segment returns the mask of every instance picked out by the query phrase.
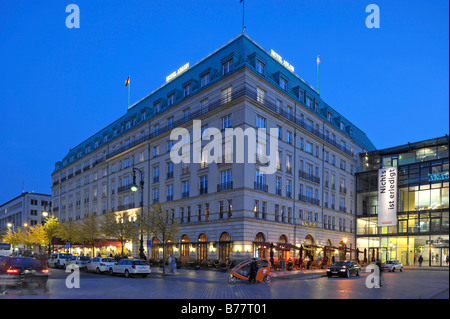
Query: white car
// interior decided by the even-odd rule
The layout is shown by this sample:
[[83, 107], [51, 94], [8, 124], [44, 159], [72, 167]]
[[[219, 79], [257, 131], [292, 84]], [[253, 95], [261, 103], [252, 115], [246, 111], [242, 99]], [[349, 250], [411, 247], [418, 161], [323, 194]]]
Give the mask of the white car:
[[109, 268], [109, 274], [112, 275], [118, 274], [122, 274], [127, 278], [133, 275], [140, 275], [143, 277], [147, 277], [147, 275], [151, 273], [151, 269], [149, 265], [146, 261], [139, 259], [122, 259]]
[[72, 264], [77, 266], [80, 270], [85, 268], [87, 264], [90, 260], [90, 258], [86, 256], [71, 256], [66, 262], [64, 266], [64, 270], [65, 269], [70, 265]]
[[390, 260], [392, 261], [387, 261], [382, 265], [381, 270], [387, 270], [391, 272], [393, 272], [396, 270], [404, 271], [403, 270], [403, 265], [400, 261], [396, 260]]
[[71, 257], [72, 257], [72, 254], [62, 253], [56, 253], [52, 254], [48, 261], [48, 263], [49, 267], [62, 268], [64, 268], [67, 260]]
[[105, 258], [101, 257], [97, 257], [93, 258], [88, 262], [86, 266], [86, 270], [89, 272], [95, 272], [98, 274], [105, 272], [108, 272], [111, 267], [116, 263], [115, 259], [109, 257]]

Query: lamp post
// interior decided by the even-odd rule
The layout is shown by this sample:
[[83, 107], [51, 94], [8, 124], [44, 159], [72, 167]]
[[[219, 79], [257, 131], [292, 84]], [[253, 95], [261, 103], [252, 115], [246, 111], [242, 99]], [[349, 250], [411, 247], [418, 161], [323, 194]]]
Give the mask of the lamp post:
[[347, 246], [346, 246], [348, 239], [345, 235], [342, 240], [344, 244], [344, 262], [346, 259], [346, 250]]
[[[140, 202], [141, 210], [141, 221], [143, 217], [143, 197], [144, 183], [143, 170], [133, 167], [133, 182], [130, 188], [132, 192], [136, 192], [139, 188], [137, 184], [136, 183], [136, 172], [140, 172], [140, 182], [141, 198]], [[140, 235], [139, 259], [145, 259], [144, 249], [143, 238], [143, 230], [141, 226]]]

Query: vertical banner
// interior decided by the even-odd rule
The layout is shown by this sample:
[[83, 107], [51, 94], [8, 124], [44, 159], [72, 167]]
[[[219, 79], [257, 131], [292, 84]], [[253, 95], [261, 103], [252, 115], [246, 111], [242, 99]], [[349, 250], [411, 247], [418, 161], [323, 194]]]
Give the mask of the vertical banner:
[[385, 168], [379, 169], [378, 176], [378, 226], [393, 226], [397, 225], [397, 185], [398, 167], [391, 167], [389, 168]]

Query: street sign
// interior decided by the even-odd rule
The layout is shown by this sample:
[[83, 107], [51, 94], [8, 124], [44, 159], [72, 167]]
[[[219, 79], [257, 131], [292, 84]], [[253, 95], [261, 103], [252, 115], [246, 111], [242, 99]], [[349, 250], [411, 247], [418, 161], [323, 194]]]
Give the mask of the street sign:
[[65, 244], [65, 248], [70, 248], [70, 242], [66, 242]]
[[151, 240], [147, 240], [147, 247], [150, 248], [151, 248], [152, 244], [152, 241]]

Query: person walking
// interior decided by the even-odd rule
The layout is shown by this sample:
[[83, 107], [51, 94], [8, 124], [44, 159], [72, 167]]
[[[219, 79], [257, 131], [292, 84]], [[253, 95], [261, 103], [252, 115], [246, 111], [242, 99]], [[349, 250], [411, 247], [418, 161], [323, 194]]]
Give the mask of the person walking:
[[422, 267], [423, 258], [422, 255], [420, 255], [418, 260], [419, 264], [419, 267]]

